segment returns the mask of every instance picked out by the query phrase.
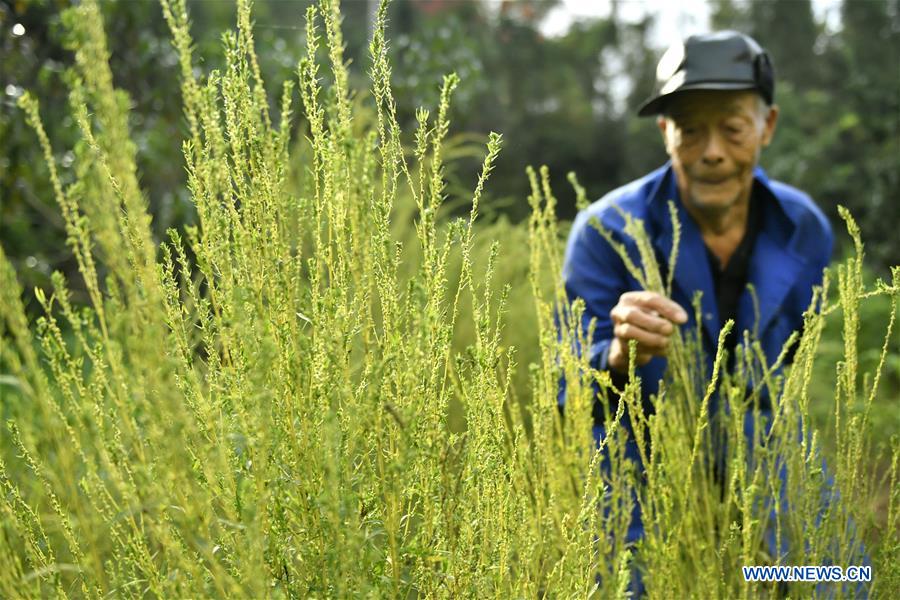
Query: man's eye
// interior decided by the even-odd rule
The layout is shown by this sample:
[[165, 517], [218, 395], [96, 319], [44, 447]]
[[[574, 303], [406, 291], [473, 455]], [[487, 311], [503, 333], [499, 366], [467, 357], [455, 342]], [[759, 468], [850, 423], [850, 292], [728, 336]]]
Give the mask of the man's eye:
[[730, 135], [740, 135], [744, 133], [746, 129], [745, 125], [742, 123], [726, 123], [725, 128], [726, 133]]

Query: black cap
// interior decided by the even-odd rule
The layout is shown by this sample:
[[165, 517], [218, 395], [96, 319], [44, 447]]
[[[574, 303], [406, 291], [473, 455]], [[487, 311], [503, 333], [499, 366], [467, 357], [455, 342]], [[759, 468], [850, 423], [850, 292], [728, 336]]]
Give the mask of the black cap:
[[735, 31], [723, 31], [713, 33], [689, 36], [683, 43], [679, 42], [668, 49], [659, 61], [656, 74], [657, 78], [654, 95], [637, 111], [641, 117], [662, 113], [666, 98], [678, 92], [690, 90], [729, 90], [756, 89], [769, 105], [774, 101], [774, 74], [771, 60], [763, 48], [751, 37]]

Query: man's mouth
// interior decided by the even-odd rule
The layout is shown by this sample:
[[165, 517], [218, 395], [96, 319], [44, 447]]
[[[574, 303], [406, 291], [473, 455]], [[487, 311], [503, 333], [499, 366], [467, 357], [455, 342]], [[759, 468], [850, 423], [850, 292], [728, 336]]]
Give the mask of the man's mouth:
[[697, 183], [703, 185], [707, 185], [712, 186], [721, 184], [728, 181], [731, 177], [725, 176], [721, 177], [713, 178], [700, 178], [696, 179]]

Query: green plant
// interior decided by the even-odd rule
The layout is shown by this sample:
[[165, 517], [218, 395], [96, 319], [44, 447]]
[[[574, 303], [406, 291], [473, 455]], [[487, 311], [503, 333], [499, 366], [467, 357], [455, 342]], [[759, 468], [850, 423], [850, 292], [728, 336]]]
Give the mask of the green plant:
[[[477, 225], [482, 193], [502, 143], [491, 134], [467, 219], [444, 222], [443, 146], [456, 76], [445, 77], [436, 117], [421, 109], [409, 152], [397, 121], [384, 33], [386, 5], [382, 3], [371, 45], [374, 118], [366, 119], [348, 87], [337, 3], [327, 0], [307, 12], [307, 55], [297, 68], [306, 137], [291, 153], [293, 82], [282, 89], [279, 120], [273, 119], [255, 55], [249, 2], [239, 1], [237, 30], [223, 35], [227, 69], [196, 77], [184, 1], [162, 0], [179, 56], [188, 139], [184, 143], [187, 178], [200, 223], [155, 248], [128, 138], [125, 97], [113, 88], [96, 2], [85, 1], [68, 22], [82, 43], [71, 82], [71, 105], [85, 141], [76, 149], [77, 182], [61, 186], [34, 97], [20, 101], [48, 160], [52, 182], [91, 304], [72, 305], [62, 275], [54, 275], [52, 294], [35, 290], [45, 315], [29, 324], [13, 267], [0, 253], [3, 411], [8, 430], [0, 440], [0, 594], [5, 597], [80, 596], [218, 597], [403, 596], [467, 597], [624, 596], [634, 567], [645, 571], [650, 595], [766, 595], [774, 590], [738, 581], [740, 564], [769, 560], [759, 554], [768, 514], [759, 507], [778, 495], [775, 472], [782, 459], [789, 470], [791, 511], [779, 511], [776, 524], [784, 536], [811, 542], [798, 559], [852, 564], [860, 558], [855, 535], [872, 538], [858, 501], [873, 491], [854, 466], [868, 457], [867, 409], [846, 419], [846, 406], [870, 405], [878, 390], [878, 371], [860, 388], [854, 343], [859, 303], [873, 294], [892, 299], [886, 354], [900, 290], [899, 276], [867, 293], [861, 284], [861, 242], [848, 216], [859, 254], [837, 270], [846, 344], [836, 397], [836, 475], [841, 495], [814, 529], [825, 480], [818, 474], [817, 445], [799, 447], [794, 423], [807, 424], [809, 376], [824, 318], [811, 310], [793, 369], [782, 379], [764, 379], [783, 399], [766, 448], [746, 449], [738, 422], [752, 356], [741, 358], [746, 370], [703, 378], [689, 335], [678, 348], [671, 377], [639, 444], [655, 443], [645, 486], [622, 456], [624, 407], [638, 404], [640, 381], [627, 385], [618, 414], [609, 415], [604, 450], [614, 458], [607, 477], [591, 432], [594, 383], [607, 395], [613, 383], [573, 349], [589, 332], [556, 328], [554, 312], [566, 299], [559, 282], [562, 238], [547, 170], [530, 172], [532, 216], [527, 233], [537, 359], [529, 364], [530, 395], [522, 411], [511, 390], [516, 368], [514, 349], [502, 343], [510, 288], [495, 289], [500, 250]], [[892, 486], [885, 534], [875, 549], [875, 585], [887, 589], [897, 580], [897, 485]], [[712, 418], [729, 441], [729, 481], [721, 500], [704, 459]], [[633, 490], [655, 527], [637, 549], [624, 545]], [[692, 399], [715, 388], [736, 407], [730, 415], [708, 414]], [[663, 286], [651, 254], [633, 270], [654, 290]], [[560, 372], [568, 381], [567, 417], [561, 422], [555, 399]], [[334, 83], [324, 90], [319, 83], [320, 52], [324, 47]], [[570, 307], [578, 323], [582, 302]]]

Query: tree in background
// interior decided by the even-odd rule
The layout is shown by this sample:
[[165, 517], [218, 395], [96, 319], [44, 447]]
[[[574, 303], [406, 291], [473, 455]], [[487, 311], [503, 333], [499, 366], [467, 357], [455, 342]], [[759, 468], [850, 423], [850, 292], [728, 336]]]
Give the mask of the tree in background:
[[[0, 107], [0, 236], [26, 285], [48, 286], [51, 271], [74, 272], [71, 250], [64, 245], [64, 225], [58, 215], [46, 167], [33, 132], [26, 124], [22, 113], [16, 106], [16, 99], [27, 89], [40, 95], [64, 184], [72, 180], [77, 128], [69, 115], [65, 76], [74, 59], [70, 49], [74, 40], [68, 39], [62, 27], [69, 1], [40, 0], [32, 2], [0, 2], [0, 54], [3, 96]], [[158, 235], [171, 226], [179, 226], [190, 219], [182, 162], [178, 157], [180, 136], [174, 134], [183, 128], [180, 99], [171, 92], [171, 81], [175, 79], [177, 58], [171, 46], [159, 6], [150, 2], [112, 2], [103, 4], [112, 67], [116, 85], [126, 90], [131, 108], [130, 119], [140, 172], [146, 175], [142, 184], [154, 218], [154, 232]]]
[[[494, 194], [487, 206], [517, 221], [527, 214], [528, 183], [523, 173], [528, 164], [548, 164], [555, 190], [560, 194], [560, 212], [565, 219], [574, 216], [575, 202], [565, 175], [574, 170], [591, 195], [597, 196], [665, 160], [654, 129], [631, 119], [630, 109], [652, 86], [656, 57], [648, 42], [651, 20], [635, 24], [623, 22], [615, 15], [576, 22], [562, 37], [544, 37], [539, 25], [554, 3], [501, 3], [497, 9], [486, 3], [464, 2], [440, 2], [432, 3], [397, 3], [390, 25], [394, 41], [393, 56], [400, 103], [409, 120], [417, 106], [435, 101], [441, 75], [454, 69], [462, 79], [453, 112], [454, 125], [462, 130], [485, 134], [492, 130], [502, 132], [507, 143], [494, 171]], [[457, 172], [474, 176], [478, 162], [474, 158], [457, 165]]]
[[822, 65], [816, 60], [814, 49], [818, 37], [822, 32], [821, 26], [815, 22], [811, 0], [769, 1], [749, 2], [749, 20], [753, 36], [762, 42], [770, 54], [777, 69], [776, 76], [781, 80], [787, 81], [799, 88], [804, 88], [818, 85]]
[[837, 47], [835, 74], [840, 74], [842, 82], [832, 81], [834, 88], [846, 90], [835, 98], [843, 113], [840, 120], [845, 125], [841, 132], [841, 140], [830, 149], [835, 165], [854, 165], [855, 169], [846, 171], [846, 177], [836, 180], [829, 196], [840, 202], [842, 197], [860, 215], [861, 225], [878, 244], [873, 250], [874, 257], [883, 265], [900, 263], [900, 248], [896, 236], [896, 224], [900, 222], [900, 1], [873, 0], [868, 1], [845, 1], [842, 11], [844, 28]]

